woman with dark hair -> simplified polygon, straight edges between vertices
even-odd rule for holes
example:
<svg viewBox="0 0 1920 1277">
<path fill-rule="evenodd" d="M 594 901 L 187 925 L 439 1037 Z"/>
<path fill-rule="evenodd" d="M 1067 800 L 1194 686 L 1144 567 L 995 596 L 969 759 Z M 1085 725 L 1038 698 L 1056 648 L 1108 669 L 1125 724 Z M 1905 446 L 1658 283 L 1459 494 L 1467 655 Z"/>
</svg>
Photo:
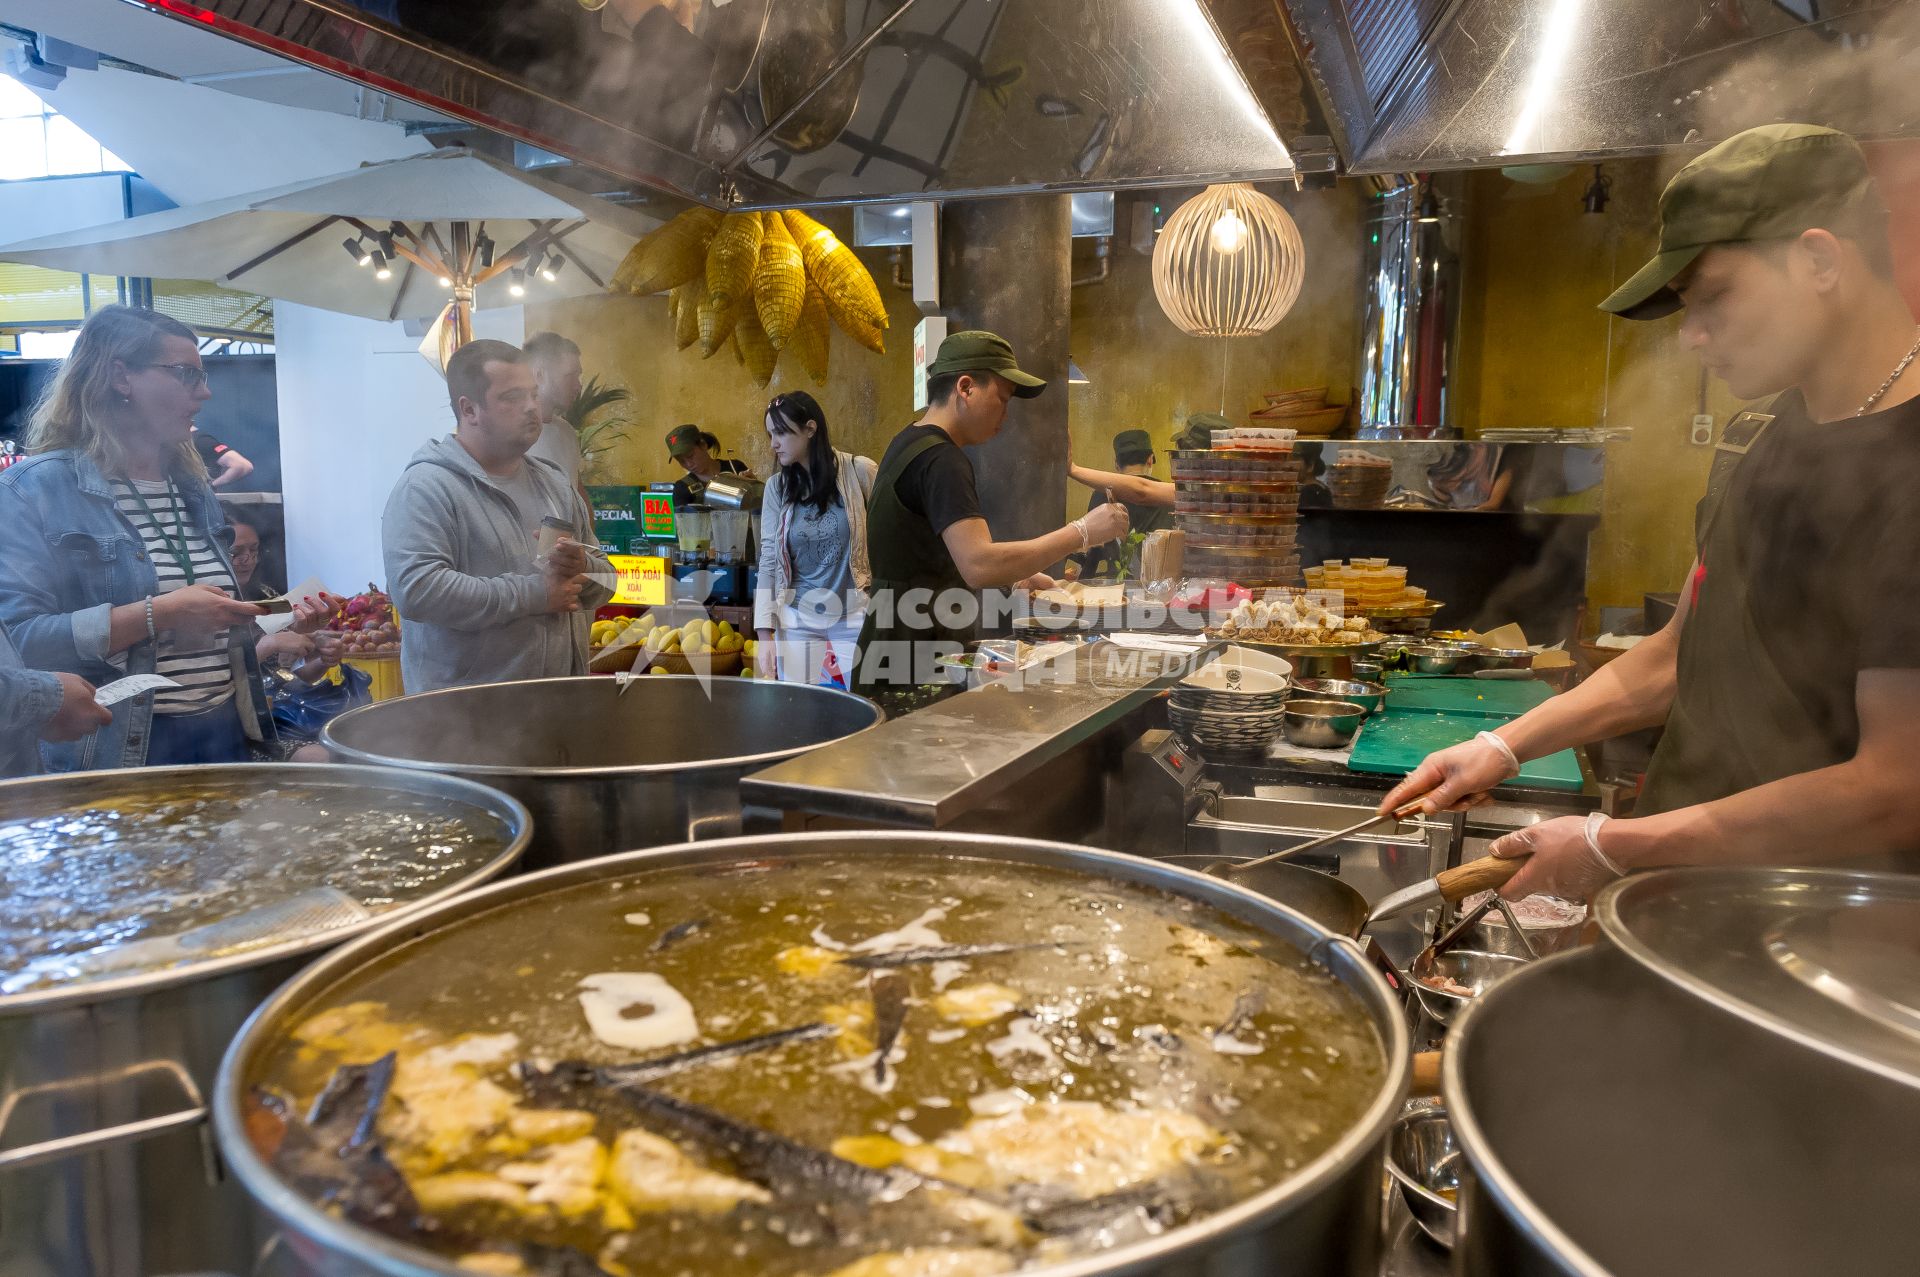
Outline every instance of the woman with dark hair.
<svg viewBox="0 0 1920 1277">
<path fill-rule="evenodd" d="M 120 701 L 110 723 L 79 740 L 43 748 L 51 770 L 244 761 L 252 741 L 269 740 L 273 731 L 257 695 L 254 619 L 262 609 L 235 596 L 237 577 L 228 550 L 230 531 L 191 439 L 196 412 L 211 397 L 193 330 L 157 312 L 115 305 L 93 312 L 33 416 L 29 459 L 0 472 L 0 618 L 32 668 L 75 674 L 97 685 L 135 674 L 161 674 L 175 685 Z"/>
<path fill-rule="evenodd" d="M 867 508 L 877 467 L 873 460 L 833 449 L 822 409 L 807 392 L 778 395 L 768 406 L 764 422 L 779 469 L 764 488 L 761 521 L 760 576 L 754 602 L 758 676 L 800 683 L 831 682 L 829 657 L 847 679 L 854 669 L 855 644 L 865 617 L 870 582 L 866 532 Z"/>
</svg>

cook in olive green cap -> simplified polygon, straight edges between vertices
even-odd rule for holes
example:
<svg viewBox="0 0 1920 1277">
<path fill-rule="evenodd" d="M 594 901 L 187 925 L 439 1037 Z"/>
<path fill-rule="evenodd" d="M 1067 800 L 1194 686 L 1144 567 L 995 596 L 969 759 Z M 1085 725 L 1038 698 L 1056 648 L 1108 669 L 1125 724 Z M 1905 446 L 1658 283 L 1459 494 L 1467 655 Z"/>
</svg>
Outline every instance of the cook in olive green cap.
<svg viewBox="0 0 1920 1277">
<path fill-rule="evenodd" d="M 701 443 L 701 432 L 698 426 L 693 424 L 683 424 L 675 428 L 667 434 L 665 440 L 670 457 L 678 459 L 684 456 Z"/>
<path fill-rule="evenodd" d="M 1022 398 L 1035 398 L 1045 389 L 1046 381 L 1020 369 L 1010 344 L 997 334 L 980 330 L 968 330 L 950 334 L 942 341 L 935 359 L 927 366 L 928 379 L 950 374 L 990 372 L 1004 378 L 1014 386 L 1013 395 Z"/>
<path fill-rule="evenodd" d="M 1137 465 L 1149 462 L 1153 456 L 1154 451 L 1150 435 L 1145 429 L 1130 429 L 1117 433 L 1113 438 L 1113 448 L 1117 465 L 1123 468 L 1130 465 Z"/>
<path fill-rule="evenodd" d="M 1222 415 L 1215 413 L 1194 413 L 1186 419 L 1185 427 L 1174 441 L 1176 447 L 1183 450 L 1202 450 L 1212 447 L 1212 436 L 1215 431 L 1228 431 L 1234 429 L 1232 423 Z"/>
<path fill-rule="evenodd" d="M 1817 227 L 1844 235 L 1853 230 L 1879 234 L 1887 217 L 1857 142 L 1844 133 L 1803 123 L 1761 126 L 1742 132 L 1695 158 L 1672 179 L 1661 195 L 1659 250 L 1655 257 L 1603 302 L 1600 308 L 1629 319 L 1657 319 L 1676 312 L 1683 304 L 1672 284 L 1709 246 L 1785 239 Z"/>
</svg>

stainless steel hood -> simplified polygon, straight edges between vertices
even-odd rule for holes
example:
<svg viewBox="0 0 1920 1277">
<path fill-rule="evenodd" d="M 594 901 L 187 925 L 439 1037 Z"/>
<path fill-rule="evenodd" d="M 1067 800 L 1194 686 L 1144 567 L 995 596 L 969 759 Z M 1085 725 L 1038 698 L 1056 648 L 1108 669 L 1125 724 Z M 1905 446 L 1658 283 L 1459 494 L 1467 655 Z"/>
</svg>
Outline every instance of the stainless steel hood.
<svg viewBox="0 0 1920 1277">
<path fill-rule="evenodd" d="M 1743 128 L 1778 121 L 1817 122 L 1868 138 L 1920 135 L 1920 5 L 1904 0 L 1273 0 L 1284 13 L 1294 45 L 1325 108 L 1350 172 L 1381 174 L 1649 153 L 1716 142 Z"/>
<path fill-rule="evenodd" d="M 1291 159 L 1199 0 L 612 0 L 597 9 L 573 0 L 141 0 L 147 6 L 630 180 L 710 205 L 774 206 L 1180 184 L 1289 176 Z"/>
</svg>

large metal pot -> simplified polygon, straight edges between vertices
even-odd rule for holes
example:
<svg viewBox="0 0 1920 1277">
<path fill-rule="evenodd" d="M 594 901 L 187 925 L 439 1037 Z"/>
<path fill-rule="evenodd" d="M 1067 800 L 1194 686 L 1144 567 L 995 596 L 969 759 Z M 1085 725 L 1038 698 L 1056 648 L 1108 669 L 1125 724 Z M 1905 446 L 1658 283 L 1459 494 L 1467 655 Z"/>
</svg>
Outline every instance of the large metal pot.
<svg viewBox="0 0 1920 1277">
<path fill-rule="evenodd" d="M 207 1101 L 221 1056 L 248 1015 L 314 952 L 445 900 L 502 873 L 522 854 L 531 833 L 528 812 L 519 802 L 469 781 L 361 767 L 287 765 L 230 765 L 75 773 L 0 783 L 0 822 L 126 797 L 163 797 L 185 783 L 243 790 L 282 782 L 429 796 L 497 824 L 507 844 L 494 858 L 439 890 L 360 924 L 169 969 L 0 996 L 0 1272 L 12 1277 L 140 1277 L 202 1271 L 251 1272 L 255 1249 L 246 1197 L 220 1168 L 206 1123 Z"/>
<path fill-rule="evenodd" d="M 741 861 L 906 852 L 937 860 L 984 857 L 1075 871 L 1099 880 L 1139 883 L 1205 902 L 1310 954 L 1348 988 L 1378 1029 L 1388 1071 L 1367 1113 L 1332 1148 L 1291 1177 L 1227 1210 L 1152 1240 L 1045 1270 L 1053 1277 L 1087 1277 L 1092 1274 L 1207 1273 L 1217 1277 L 1292 1272 L 1328 1277 L 1374 1277 L 1379 1257 L 1383 1141 L 1408 1088 L 1408 1034 L 1399 1005 L 1356 945 L 1271 900 L 1222 881 L 1135 857 L 1046 842 L 980 836 L 880 832 L 731 839 L 615 856 L 504 881 L 377 932 L 315 963 L 259 1009 L 225 1056 L 212 1102 L 219 1149 L 238 1178 L 283 1232 L 288 1248 L 314 1277 L 452 1277 L 461 1271 L 450 1263 L 394 1242 L 322 1211 L 286 1184 L 256 1153 L 245 1132 L 242 1100 L 262 1061 L 339 981 L 434 930 L 556 890 L 689 866 L 716 868 Z"/>
<path fill-rule="evenodd" d="M 1793 1032 L 1710 996 L 1608 943 L 1549 957 L 1526 967 L 1483 994 L 1452 1030 L 1443 1068 L 1446 1102 L 1471 1171 L 1462 1184 L 1455 1272 L 1472 1277 L 1736 1277 L 1778 1277 L 1825 1272 L 1859 1276 L 1914 1272 L 1912 1238 L 1899 1224 L 1920 1205 L 1920 1079 L 1872 1066 L 1818 1036 Z M 1715 920 L 1695 909 L 1684 916 L 1704 936 Z M 1629 879 L 1610 891 L 1658 885 Z M 1803 881 L 1783 885 L 1788 893 L 1809 891 Z"/>
<path fill-rule="evenodd" d="M 739 779 L 753 771 L 878 725 L 884 715 L 870 700 L 833 689 L 732 677 L 646 676 L 624 686 L 608 677 L 535 680 L 449 689 L 378 703 L 344 714 L 327 725 L 322 739 L 336 759 L 457 775 L 497 787 L 528 805 L 536 824 L 526 867 L 543 868 L 628 849 L 734 836 L 744 832 Z"/>
</svg>

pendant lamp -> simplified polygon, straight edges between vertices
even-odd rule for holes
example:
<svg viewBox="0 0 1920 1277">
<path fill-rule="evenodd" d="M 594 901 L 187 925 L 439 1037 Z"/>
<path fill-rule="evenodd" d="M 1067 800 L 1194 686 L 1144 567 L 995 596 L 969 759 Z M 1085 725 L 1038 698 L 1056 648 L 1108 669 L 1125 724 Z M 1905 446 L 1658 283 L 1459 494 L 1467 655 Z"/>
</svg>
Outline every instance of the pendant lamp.
<svg viewBox="0 0 1920 1277">
<path fill-rule="evenodd" d="M 1175 211 L 1158 237 L 1153 254 L 1153 281 L 1160 306 L 1178 328 L 1193 335 L 1221 337 L 1253 336 L 1269 331 L 1287 314 L 1298 297 L 1304 274 L 1304 247 L 1294 221 L 1278 203 L 1244 183 L 1214 184 Z"/>
</svg>

